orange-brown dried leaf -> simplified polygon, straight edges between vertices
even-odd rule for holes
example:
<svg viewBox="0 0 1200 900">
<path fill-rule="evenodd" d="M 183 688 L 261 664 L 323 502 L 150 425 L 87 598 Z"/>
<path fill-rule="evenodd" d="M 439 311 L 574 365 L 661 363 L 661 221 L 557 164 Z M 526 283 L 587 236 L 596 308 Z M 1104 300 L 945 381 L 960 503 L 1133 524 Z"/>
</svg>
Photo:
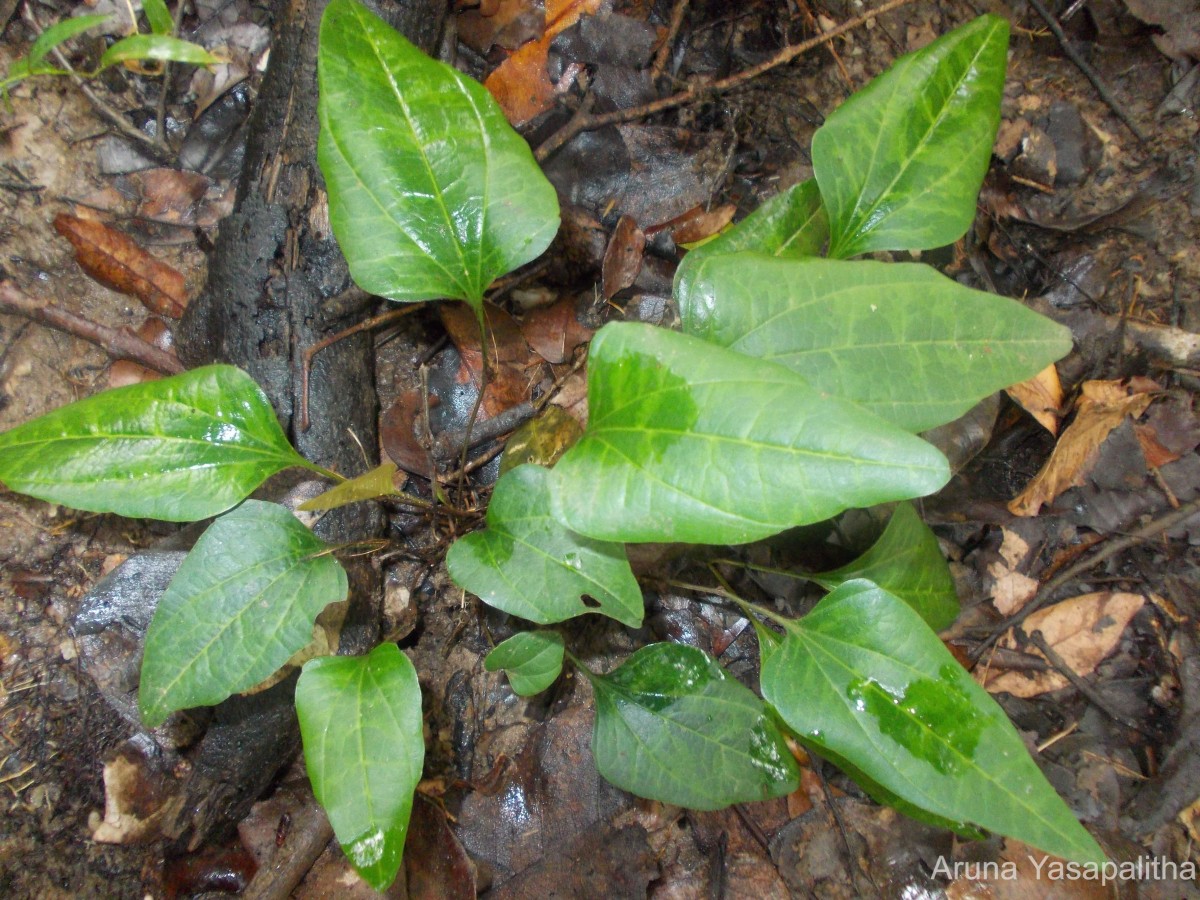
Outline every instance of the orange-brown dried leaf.
<svg viewBox="0 0 1200 900">
<path fill-rule="evenodd" d="M 1026 635 L 1039 630 L 1046 642 L 1072 671 L 1081 677 L 1089 675 L 1116 646 L 1130 620 L 1145 603 L 1142 594 L 1097 592 L 1068 599 L 1030 615 L 1021 626 Z M 980 666 L 976 671 L 989 693 L 1007 692 L 1019 697 L 1028 698 L 1066 687 L 1071 682 L 1055 668 L 1040 672 L 1009 672 Z M 1017 649 L 1017 640 L 1010 632 L 997 645 L 1007 649 Z M 1026 652 L 1043 656 L 1034 645 L 1023 648 Z"/>
<path fill-rule="evenodd" d="M 1006 391 L 1011 398 L 1053 435 L 1057 435 L 1064 398 L 1063 389 L 1055 366 L 1052 363 L 1032 378 L 1010 387 Z"/>
<path fill-rule="evenodd" d="M 1044 504 L 1050 502 L 1069 488 L 1081 485 L 1096 463 L 1100 447 L 1111 432 L 1128 416 L 1139 417 L 1153 399 L 1151 393 L 1162 389 L 1150 379 L 1136 378 L 1128 381 L 1093 381 L 1084 383 L 1076 407 L 1076 417 L 1062 434 L 1049 460 L 1024 490 L 1008 504 L 1009 511 L 1018 516 L 1034 516 Z"/>
<path fill-rule="evenodd" d="M 618 293 L 632 285 L 641 269 L 646 241 L 646 237 L 633 218 L 629 216 L 622 216 L 617 223 L 605 253 L 602 269 L 602 292 L 605 299 L 610 299 Z"/>
<path fill-rule="evenodd" d="M 537 308 L 526 314 L 521 325 L 521 332 L 529 346 L 549 363 L 560 364 L 570 361 L 577 347 L 589 341 L 594 332 L 578 322 L 573 298 L 566 297 L 549 306 Z"/>
<path fill-rule="evenodd" d="M 500 105 L 510 123 L 519 127 L 553 106 L 555 90 L 546 69 L 549 48 L 553 39 L 558 33 L 574 24 L 582 16 L 596 13 L 603 4 L 603 0 L 549 0 L 546 5 L 544 32 L 541 37 L 522 46 L 490 74 L 484 84 Z"/>
<path fill-rule="evenodd" d="M 1148 424 L 1135 423 L 1133 428 L 1147 466 L 1152 469 L 1156 469 L 1181 458 L 1181 454 L 1174 452 L 1166 447 L 1159 441 L 1156 429 Z"/>
<path fill-rule="evenodd" d="M 188 303 L 184 276 L 174 268 L 154 258 L 129 237 L 99 222 L 61 213 L 54 220 L 55 229 L 74 246 L 77 261 L 88 274 L 106 287 L 136 297 L 152 312 L 172 318 L 181 317 Z"/>
</svg>

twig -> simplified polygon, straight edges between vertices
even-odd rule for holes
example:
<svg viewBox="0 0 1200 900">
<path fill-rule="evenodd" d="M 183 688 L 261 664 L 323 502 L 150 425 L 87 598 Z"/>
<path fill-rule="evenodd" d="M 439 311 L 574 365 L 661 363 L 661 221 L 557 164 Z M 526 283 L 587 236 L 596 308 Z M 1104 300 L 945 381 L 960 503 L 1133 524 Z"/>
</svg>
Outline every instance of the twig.
<svg viewBox="0 0 1200 900">
<path fill-rule="evenodd" d="M 1090 702 L 1113 721 L 1122 726 L 1152 737 L 1143 727 L 1114 709 L 1102 695 L 1090 685 L 1051 647 L 1041 631 L 1037 630 L 1030 635 L 1030 640 L 1054 667 Z"/>
<path fill-rule="evenodd" d="M 259 869 L 243 895 L 246 900 L 287 900 L 292 892 L 309 871 L 335 835 L 326 815 L 315 801 L 306 804 L 298 823 L 294 820 L 285 842 L 268 864 Z"/>
<path fill-rule="evenodd" d="M 1074 47 L 1056 19 L 1040 0 L 1029 0 L 1030 4 L 1045 22 L 1058 41 L 1065 54 L 1077 67 L 1094 88 L 1101 98 L 1134 135 L 1141 144 L 1148 143 L 1148 138 L 1119 104 L 1099 74 L 1082 56 Z"/>
<path fill-rule="evenodd" d="M 394 309 L 363 321 L 342 331 L 318 341 L 304 350 L 302 354 L 299 427 L 302 432 L 307 432 L 310 426 L 309 409 L 309 386 L 313 356 L 332 345 L 355 334 L 382 326 L 409 314 L 420 307 L 410 305 L 398 309 Z"/>
<path fill-rule="evenodd" d="M 1095 553 L 1062 570 L 1038 590 L 1037 595 L 1020 610 L 1001 622 L 985 640 L 971 652 L 971 659 L 977 660 L 1005 633 L 1011 628 L 1021 624 L 1027 617 L 1046 604 L 1057 589 L 1104 561 L 1136 544 L 1176 527 L 1200 512 L 1200 498 L 1197 498 L 1138 529 L 1107 543 Z"/>
<path fill-rule="evenodd" d="M 92 321 L 47 302 L 32 299 L 21 292 L 8 280 L 0 283 L 0 311 L 24 316 L 45 325 L 88 341 L 102 348 L 114 358 L 131 360 L 161 373 L 170 375 L 182 373 L 186 368 L 175 356 L 147 342 L 128 329 L 110 327 Z"/>
<path fill-rule="evenodd" d="M 655 83 L 663 73 L 672 51 L 674 43 L 686 13 L 690 0 L 675 0 L 672 10 L 667 32 L 654 58 L 650 74 L 651 83 Z"/>
<path fill-rule="evenodd" d="M 594 116 L 590 115 L 576 116 L 542 143 L 535 152 L 536 160 L 542 162 L 580 132 L 631 121 L 687 104 L 703 94 L 723 92 L 739 86 L 768 71 L 786 63 L 816 47 L 829 42 L 879 16 L 914 2 L 916 0 L 888 0 L 878 8 L 854 17 L 822 34 L 786 48 L 764 62 L 722 79 L 709 82 L 699 82 L 674 95 L 634 107 Z"/>
</svg>

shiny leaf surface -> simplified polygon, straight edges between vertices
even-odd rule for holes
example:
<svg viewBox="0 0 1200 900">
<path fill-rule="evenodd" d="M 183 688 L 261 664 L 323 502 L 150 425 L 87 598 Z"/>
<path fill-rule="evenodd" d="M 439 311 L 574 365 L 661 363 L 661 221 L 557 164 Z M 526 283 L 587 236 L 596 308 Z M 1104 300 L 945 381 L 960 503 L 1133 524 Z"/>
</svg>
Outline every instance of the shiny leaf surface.
<svg viewBox="0 0 1200 900">
<path fill-rule="evenodd" d="M 529 631 L 519 633 L 498 645 L 485 657 L 485 668 L 488 672 L 502 670 L 506 673 L 513 691 L 521 696 L 531 696 L 539 693 L 551 686 L 561 673 L 564 656 L 564 641 L 559 633 L 548 631 Z"/>
<path fill-rule="evenodd" d="M 98 68 L 103 69 L 121 62 L 150 60 L 183 63 L 201 66 L 215 65 L 220 61 L 210 54 L 201 46 L 169 35 L 159 34 L 135 34 L 120 40 L 110 46 L 101 56 Z"/>
<path fill-rule="evenodd" d="M 442 63 L 432 60 L 354 0 L 331 0 L 322 19 L 319 56 L 319 162 L 328 185 L 331 223 L 358 285 L 369 292 L 405 302 L 445 297 L 465 300 L 480 311 L 483 293 L 492 280 L 541 254 L 559 228 L 556 192 L 540 172 L 525 141 L 510 128 L 494 100 L 481 85 Z"/>
<path fill-rule="evenodd" d="M 699 265 L 680 308 L 686 332 L 743 353 L 786 365 L 823 391 L 854 401 L 907 431 L 918 432 L 958 418 L 982 398 L 1033 375 L 1071 350 L 1071 332 L 1013 300 L 966 288 L 925 265 L 831 260 L 780 261 L 755 254 L 713 257 Z"/>
<path fill-rule="evenodd" d="M 306 663 L 295 692 L 307 771 L 316 797 L 326 812 L 342 849 L 359 874 L 376 890 L 385 891 L 399 872 L 415 791 L 421 777 L 424 755 L 420 688 L 414 667 L 396 645 L 384 643 L 364 657 L 323 657 Z"/>
<path fill-rule="evenodd" d="M 830 221 L 829 257 L 844 258 L 878 250 L 930 249 L 952 243 L 964 234 L 975 216 L 975 201 L 989 162 L 999 122 L 1009 29 L 1007 20 L 986 14 L 895 62 L 891 69 L 860 90 L 830 115 L 814 136 L 812 146 L 813 168 Z"/>
<path fill-rule="evenodd" d="M 171 711 L 214 704 L 262 682 L 312 640 L 314 620 L 327 604 L 345 599 L 348 589 L 346 572 L 332 555 L 319 555 L 327 548 L 287 508 L 251 499 L 212 523 L 184 560 L 159 603 L 147 632 L 138 701 L 145 723 L 152 727 L 162 722 Z"/>
<path fill-rule="evenodd" d="M 883 789 L 938 817 L 973 825 L 1018 839 L 1053 854 L 1081 862 L 1104 860 L 1102 851 L 1042 775 L 1004 712 L 970 677 L 910 606 L 868 581 L 847 582 L 819 603 L 804 619 L 787 623 L 784 641 L 763 658 L 761 683 L 764 697 L 791 728 L 816 748 L 825 747 Z"/>
<path fill-rule="evenodd" d="M 191 521 L 222 513 L 242 500 L 269 476 L 290 466 L 309 466 L 290 446 L 265 395 L 248 375 L 231 366 L 209 366 L 168 378 L 105 392 L 64 407 L 0 435 L 0 479 L 12 490 L 79 509 L 175 521 Z"/>
<path fill-rule="evenodd" d="M 842 584 L 855 579 L 867 579 L 906 603 L 918 613 L 930 628 L 938 630 L 948 627 L 958 615 L 959 604 L 952 576 L 936 537 L 909 503 L 900 503 L 895 509 L 883 533 L 872 547 L 845 567 L 809 576 L 828 590 L 834 590 Z"/>
<path fill-rule="evenodd" d="M 640 626 L 643 614 L 643 599 L 621 544 L 594 540 L 572 532 L 550 515 L 550 472 L 537 466 L 523 465 L 506 473 L 496 485 L 486 514 L 487 529 L 464 536 L 451 547 L 445 562 L 454 581 L 498 609 L 540 624 L 551 624 L 593 611 L 608 616 L 632 627 Z M 584 595 L 593 599 L 594 606 L 583 603 Z"/>
<path fill-rule="evenodd" d="M 599 771 L 608 781 L 636 795 L 694 809 L 714 810 L 736 803 L 763 800 L 788 794 L 799 785 L 798 768 L 762 702 L 698 648 L 661 642 L 641 649 L 609 675 L 590 675 L 597 700 L 592 749 Z"/>
<path fill-rule="evenodd" d="M 554 515 L 571 529 L 601 540 L 712 543 L 740 543 L 760 539 L 795 525 L 824 520 L 851 506 L 864 506 L 923 495 L 938 489 L 949 476 L 945 460 L 934 448 L 854 405 L 824 396 L 787 368 L 717 347 L 692 337 L 641 324 L 616 322 L 601 329 L 590 348 L 588 398 L 591 420 L 583 438 L 559 462 L 553 471 Z"/>
</svg>

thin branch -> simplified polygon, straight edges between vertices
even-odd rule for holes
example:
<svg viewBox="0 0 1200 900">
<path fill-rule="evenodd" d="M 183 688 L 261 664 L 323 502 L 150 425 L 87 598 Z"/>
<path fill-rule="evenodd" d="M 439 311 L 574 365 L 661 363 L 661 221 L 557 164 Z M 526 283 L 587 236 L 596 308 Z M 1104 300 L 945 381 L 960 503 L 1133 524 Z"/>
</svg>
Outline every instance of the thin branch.
<svg viewBox="0 0 1200 900">
<path fill-rule="evenodd" d="M 169 375 L 182 373 L 186 368 L 175 356 L 144 340 L 126 328 L 114 328 L 94 322 L 50 303 L 28 297 L 16 288 L 11 281 L 2 281 L 0 285 L 0 312 L 20 315 L 52 328 L 86 340 L 102 348 L 112 357 L 134 361 L 150 369 Z"/>
<path fill-rule="evenodd" d="M 690 0 L 675 0 L 672 10 L 667 32 L 654 58 L 650 75 L 652 83 L 656 82 L 663 73 L 670 58 L 674 44 L 687 10 Z"/>
<path fill-rule="evenodd" d="M 699 82 L 674 95 L 631 108 L 598 115 L 576 116 L 542 143 L 535 152 L 536 159 L 541 163 L 580 132 L 631 121 L 684 105 L 705 94 L 724 92 L 739 86 L 774 68 L 787 63 L 814 48 L 829 42 L 879 16 L 915 2 L 915 0 L 888 0 L 878 8 L 854 17 L 822 34 L 786 48 L 764 62 L 722 79 L 709 82 Z"/>
</svg>

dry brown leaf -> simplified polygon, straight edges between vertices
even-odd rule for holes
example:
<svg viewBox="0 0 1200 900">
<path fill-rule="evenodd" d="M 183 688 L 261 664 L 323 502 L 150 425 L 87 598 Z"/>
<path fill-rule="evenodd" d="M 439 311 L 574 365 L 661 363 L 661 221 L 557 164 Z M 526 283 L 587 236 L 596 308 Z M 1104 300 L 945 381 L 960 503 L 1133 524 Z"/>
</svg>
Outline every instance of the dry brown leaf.
<svg viewBox="0 0 1200 900">
<path fill-rule="evenodd" d="M 546 66 L 550 44 L 556 35 L 576 22 L 581 16 L 594 14 L 602 7 L 604 0 L 547 0 L 545 15 L 545 30 L 541 37 L 520 47 L 489 75 L 484 84 L 501 106 L 510 123 L 519 127 L 553 106 L 556 88 L 550 81 Z"/>
<path fill-rule="evenodd" d="M 1032 378 L 1010 387 L 1005 391 L 1010 397 L 1053 435 L 1057 435 L 1060 421 L 1060 411 L 1063 407 L 1064 399 L 1063 391 L 1056 368 L 1052 363 Z"/>
<path fill-rule="evenodd" d="M 999 550 L 1000 560 L 991 563 L 988 567 L 988 574 L 992 581 L 992 601 L 997 610 L 1006 617 L 1012 615 L 1032 599 L 1039 587 L 1039 582 L 1018 571 L 1023 564 L 1030 551 L 1028 543 L 1018 534 L 1008 529 L 1002 529 L 1002 544 Z"/>
<path fill-rule="evenodd" d="M 520 326 L 524 341 L 549 363 L 558 364 L 568 362 L 572 357 L 576 348 L 589 340 L 593 334 L 592 330 L 580 324 L 575 312 L 574 298 L 566 297 L 549 306 L 540 307 L 526 314 Z"/>
<path fill-rule="evenodd" d="M 615 228 L 605 253 L 602 268 L 602 292 L 605 299 L 610 299 L 622 290 L 633 285 L 642 266 L 646 237 L 633 218 L 629 216 L 621 216 Z"/>
<path fill-rule="evenodd" d="M 152 312 L 173 318 L 181 317 L 188 302 L 184 276 L 175 269 L 151 256 L 129 237 L 99 222 L 61 213 L 54 220 L 55 229 L 74 245 L 77 261 L 88 274 L 106 287 L 136 297 Z"/>
<path fill-rule="evenodd" d="M 1149 393 L 1162 390 L 1155 382 L 1144 378 L 1136 378 L 1129 381 L 1092 381 L 1084 383 L 1076 406 L 1077 416 L 1062 434 L 1049 460 L 1024 490 L 1008 504 L 1009 511 L 1018 516 L 1034 516 L 1043 504 L 1051 501 L 1069 488 L 1081 485 L 1096 463 L 1101 445 L 1108 436 L 1127 416 L 1138 417 L 1154 399 Z"/>
<path fill-rule="evenodd" d="M 1135 423 L 1133 428 L 1147 466 L 1152 469 L 1156 469 L 1181 458 L 1181 454 L 1172 451 L 1166 447 L 1159 441 L 1156 429 L 1148 424 Z"/>
<path fill-rule="evenodd" d="M 516 322 L 506 311 L 488 305 L 485 309 L 488 333 L 491 376 L 480 410 L 480 418 L 489 418 L 526 399 L 530 384 L 525 367 L 531 362 L 531 354 Z M 478 388 L 481 383 L 482 363 L 479 327 L 473 311 L 464 303 L 442 303 L 438 305 L 439 315 L 462 360 L 459 382 L 465 384 L 468 380 Z"/>
<path fill-rule="evenodd" d="M 1143 595 L 1130 593 L 1096 592 L 1068 599 L 1030 615 L 1021 628 L 1028 635 L 1040 630 L 1046 642 L 1077 675 L 1086 677 L 1114 649 L 1131 618 L 1145 603 Z M 985 688 L 992 693 L 1007 692 L 1018 697 L 1027 698 L 1063 688 L 1069 684 L 1069 680 L 1055 669 L 1039 672 L 1005 672 L 979 667 L 976 671 Z M 1016 639 L 1011 632 L 997 644 L 1002 648 L 1017 649 Z M 1026 652 L 1042 656 L 1035 646 L 1028 646 Z"/>
</svg>

